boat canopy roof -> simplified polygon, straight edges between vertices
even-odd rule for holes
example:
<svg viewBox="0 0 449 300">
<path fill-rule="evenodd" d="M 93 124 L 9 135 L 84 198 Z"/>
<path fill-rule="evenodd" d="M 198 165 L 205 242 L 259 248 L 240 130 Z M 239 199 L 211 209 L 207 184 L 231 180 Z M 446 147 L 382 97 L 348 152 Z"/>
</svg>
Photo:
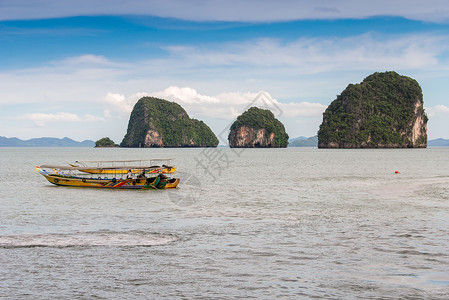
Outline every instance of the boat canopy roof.
<svg viewBox="0 0 449 300">
<path fill-rule="evenodd" d="M 156 162 L 169 161 L 173 160 L 173 158 L 169 158 L 161 159 L 163 158 L 159 158 L 155 159 L 149 159 L 131 160 L 113 160 L 107 161 L 103 160 L 97 161 L 75 161 L 75 163 L 127 163 L 146 162 Z"/>
<path fill-rule="evenodd" d="M 139 166 L 133 165 L 113 166 L 97 167 L 75 166 L 71 166 L 49 165 L 42 165 L 38 167 L 44 169 L 48 168 L 62 170 L 77 170 L 81 171 L 86 170 L 92 170 L 93 168 L 97 170 L 143 170 L 141 171 L 163 168 L 160 166 Z"/>
</svg>

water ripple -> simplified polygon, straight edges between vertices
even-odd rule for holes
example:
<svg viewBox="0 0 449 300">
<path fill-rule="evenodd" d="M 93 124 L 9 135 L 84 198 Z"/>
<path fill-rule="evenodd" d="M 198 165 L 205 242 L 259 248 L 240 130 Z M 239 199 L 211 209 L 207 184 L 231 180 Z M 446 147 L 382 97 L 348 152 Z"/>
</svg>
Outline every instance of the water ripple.
<svg viewBox="0 0 449 300">
<path fill-rule="evenodd" d="M 122 232 L 100 231 L 94 232 L 86 232 L 66 234 L 28 234 L 20 235 L 0 236 L 0 247 L 7 248 L 47 247 L 55 247 L 59 248 L 80 246 L 85 247 L 101 246 L 110 247 L 150 246 L 157 246 L 169 244 L 179 239 L 173 235 L 154 233 L 149 233 L 138 231 Z"/>
</svg>

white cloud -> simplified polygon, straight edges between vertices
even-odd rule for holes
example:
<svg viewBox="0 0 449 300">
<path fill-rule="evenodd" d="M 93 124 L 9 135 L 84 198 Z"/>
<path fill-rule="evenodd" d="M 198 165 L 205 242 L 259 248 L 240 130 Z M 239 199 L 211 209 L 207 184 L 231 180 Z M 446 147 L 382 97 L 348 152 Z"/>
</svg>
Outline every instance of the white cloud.
<svg viewBox="0 0 449 300">
<path fill-rule="evenodd" d="M 130 114 L 136 102 L 141 98 L 148 95 L 147 93 L 137 93 L 132 95 L 127 98 L 124 95 L 116 93 L 112 93 L 108 92 L 101 102 L 105 105 L 105 116 L 111 116 L 111 110 L 117 113 L 121 116 L 126 116 Z"/>
<path fill-rule="evenodd" d="M 437 113 L 449 114 L 449 107 L 448 107 L 444 105 L 436 105 L 434 109 Z"/>
<path fill-rule="evenodd" d="M 105 113 L 118 112 L 129 113 L 136 100 L 118 96 L 126 93 L 131 94 L 144 88 L 148 90 L 161 90 L 155 96 L 165 97 L 173 101 L 177 99 L 183 103 L 191 103 L 204 104 L 224 101 L 223 97 L 228 97 L 232 101 L 242 101 L 241 97 L 249 95 L 228 95 L 206 96 L 184 86 L 193 86 L 207 90 L 211 95 L 223 90 L 256 90 L 265 89 L 283 98 L 300 97 L 304 100 L 317 94 L 321 97 L 326 94 L 330 82 L 352 82 L 338 75 L 330 81 L 328 76 L 332 72 L 356 72 L 365 76 L 374 71 L 395 70 L 400 71 L 439 71 L 448 72 L 448 64 L 443 59 L 448 51 L 447 36 L 418 34 L 399 37 L 367 34 L 346 38 L 303 38 L 290 42 L 286 42 L 279 39 L 261 39 L 251 40 L 240 43 L 224 43 L 206 46 L 174 47 L 165 48 L 171 53 L 165 59 L 151 59 L 124 63 L 118 63 L 102 56 L 84 55 L 51 62 L 46 67 L 0 72 L 0 87 L 2 94 L 0 105 L 14 103 L 41 103 L 50 101 L 91 104 L 94 100 L 110 104 Z M 325 74 L 319 78 L 309 79 L 310 75 Z M 102 99 L 106 93 L 112 93 L 106 99 Z M 159 89 L 168 86 L 164 91 Z M 118 89 L 112 92 L 111 87 Z"/>
<path fill-rule="evenodd" d="M 291 102 L 289 103 L 280 103 L 280 106 L 283 111 L 285 116 L 290 118 L 301 117 L 321 117 L 327 106 L 319 103 L 315 103 L 305 102 L 297 103 Z"/>
<path fill-rule="evenodd" d="M 239 43 L 225 43 L 206 48 L 201 46 L 171 46 L 164 48 L 174 56 L 193 66 L 253 66 L 263 68 L 276 68 L 272 71 L 289 69 L 305 74 L 343 70 L 400 69 L 406 70 L 438 67 L 438 55 L 448 50 L 447 36 L 438 36 L 415 34 L 402 37 L 368 34 L 343 38 L 300 38 L 292 42 L 283 42 L 282 40 L 270 38 L 251 40 Z"/>
<path fill-rule="evenodd" d="M 90 114 L 86 114 L 81 120 L 81 121 L 90 122 L 104 122 L 105 120 L 105 118 L 103 117 L 95 116 Z"/>
<path fill-rule="evenodd" d="M 103 56 L 94 55 L 90 54 L 85 54 L 85 55 L 70 57 L 65 59 L 60 62 L 57 62 L 57 64 L 70 65 L 83 65 L 88 66 L 90 67 L 94 65 L 99 66 L 115 66 L 119 65 L 109 60 Z"/>
<path fill-rule="evenodd" d="M 287 103 L 282 103 L 273 98 L 268 92 L 262 91 L 257 93 L 251 92 L 235 92 L 223 93 L 213 96 L 209 96 L 201 94 L 191 87 L 180 87 L 172 86 L 162 91 L 150 93 L 151 96 L 157 97 L 176 102 L 185 108 L 190 114 L 196 118 L 212 117 L 220 119 L 232 120 L 242 113 L 250 106 L 254 106 L 270 110 L 277 116 L 285 115 L 285 117 L 314 117 L 321 116 L 327 106 L 318 103 L 304 102 L 297 103 L 293 102 Z"/>
<path fill-rule="evenodd" d="M 44 126 L 48 123 L 62 123 L 85 122 L 91 122 L 104 121 L 104 119 L 100 117 L 93 116 L 88 114 L 83 117 L 77 115 L 72 113 L 62 112 L 56 113 L 47 113 L 49 114 L 41 113 L 27 113 L 17 117 L 16 119 L 22 121 L 31 121 L 38 126 Z"/>
<path fill-rule="evenodd" d="M 257 95 L 257 93 L 244 92 L 238 92 L 224 93 L 214 96 L 209 96 L 198 93 L 196 90 L 190 87 L 180 87 L 172 86 L 164 90 L 151 93 L 151 96 L 157 97 L 176 102 L 185 108 L 190 115 L 196 118 L 211 117 L 221 119 L 231 119 L 236 117 L 235 112 L 239 111 L 244 107 L 251 103 Z"/>
<path fill-rule="evenodd" d="M 429 117 L 440 116 L 449 114 L 449 107 L 445 105 L 437 105 L 433 107 L 425 107 L 425 111 L 426 113 Z"/>
<path fill-rule="evenodd" d="M 170 86 L 164 90 L 159 92 L 152 93 L 151 96 L 167 99 L 167 100 L 190 104 L 214 103 L 219 103 L 219 100 L 213 97 L 202 95 L 198 93 L 195 89 L 188 87 L 182 87 Z"/>
</svg>

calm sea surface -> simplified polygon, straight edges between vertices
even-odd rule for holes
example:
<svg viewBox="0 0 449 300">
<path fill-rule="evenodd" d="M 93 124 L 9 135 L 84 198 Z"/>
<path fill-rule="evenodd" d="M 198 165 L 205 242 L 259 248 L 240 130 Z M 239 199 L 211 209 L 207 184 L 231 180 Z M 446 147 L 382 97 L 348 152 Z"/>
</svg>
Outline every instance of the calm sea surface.
<svg viewBox="0 0 449 300">
<path fill-rule="evenodd" d="M 449 299 L 449 149 L 351 150 L 324 150 L 308 148 L 268 149 L 101 149 L 77 148 L 0 148 L 0 298 L 23 299 L 87 299 L 199 298 L 210 299 L 234 298 L 289 299 L 324 298 L 337 299 L 393 299 L 406 298 Z M 70 188 L 53 186 L 37 173 L 34 167 L 41 164 L 64 164 L 78 160 L 118 160 L 174 157 L 181 182 L 178 189 L 137 191 Z"/>
</svg>

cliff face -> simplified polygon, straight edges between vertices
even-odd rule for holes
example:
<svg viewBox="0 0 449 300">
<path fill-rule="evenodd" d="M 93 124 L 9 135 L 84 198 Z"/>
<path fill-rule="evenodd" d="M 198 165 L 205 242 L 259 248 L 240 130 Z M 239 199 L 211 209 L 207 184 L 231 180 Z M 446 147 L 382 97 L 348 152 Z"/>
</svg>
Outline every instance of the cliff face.
<svg viewBox="0 0 449 300">
<path fill-rule="evenodd" d="M 123 147 L 216 147 L 218 144 L 218 140 L 209 127 L 204 123 L 195 119 L 191 119 L 183 108 L 179 104 L 158 98 L 150 97 L 144 97 L 139 100 L 134 107 L 129 122 L 127 132 L 120 146 Z"/>
<path fill-rule="evenodd" d="M 413 79 L 400 75 L 395 72 L 386 72 L 384 73 L 375 73 L 369 76 L 360 84 L 351 84 L 331 103 L 323 114 L 323 120 L 318 133 L 318 148 L 425 148 L 427 144 L 427 123 L 428 119 L 424 111 L 422 91 L 418 83 Z"/>
<path fill-rule="evenodd" d="M 265 148 L 270 147 L 272 148 L 287 147 L 288 143 L 288 136 L 282 123 L 276 119 L 271 111 L 257 108 L 252 106 L 251 108 L 238 117 L 236 121 L 232 124 L 228 139 L 230 147 L 235 148 Z"/>
<path fill-rule="evenodd" d="M 271 147 L 274 143 L 274 133 L 268 134 L 265 128 L 256 129 L 245 125 L 243 125 L 230 133 L 229 138 L 230 145 L 235 148 L 242 147 L 249 147 L 253 148 L 258 147 Z"/>
</svg>

